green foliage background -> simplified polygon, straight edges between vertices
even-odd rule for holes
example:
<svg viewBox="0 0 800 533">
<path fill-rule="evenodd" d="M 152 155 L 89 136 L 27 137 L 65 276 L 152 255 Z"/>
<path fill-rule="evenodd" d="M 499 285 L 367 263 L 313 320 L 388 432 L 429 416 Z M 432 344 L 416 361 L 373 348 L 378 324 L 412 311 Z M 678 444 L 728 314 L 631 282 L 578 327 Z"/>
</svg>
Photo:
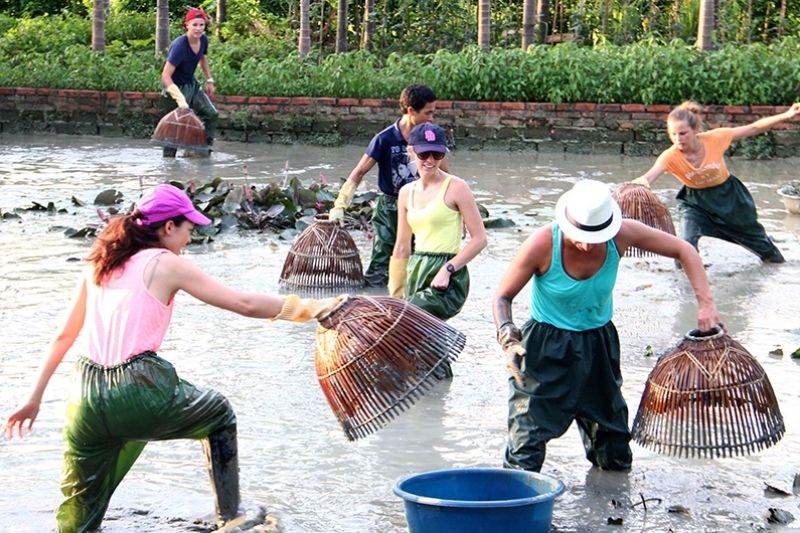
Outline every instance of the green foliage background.
<svg viewBox="0 0 800 533">
<path fill-rule="evenodd" d="M 447 4 L 433 0 L 386 0 L 383 6 L 406 14 L 378 17 L 383 38 L 390 34 L 409 47 L 401 53 L 392 45 L 374 52 L 358 51 L 338 55 L 321 53 L 325 43 L 303 61 L 296 55 L 296 32 L 291 24 L 297 7 L 274 0 L 243 0 L 229 3 L 228 22 L 221 28 L 210 27 L 211 43 L 209 59 L 220 94 L 396 98 L 402 88 L 413 81 L 433 86 L 440 99 L 499 101 L 677 103 L 690 97 L 704 104 L 788 104 L 797 100 L 800 86 L 800 40 L 794 36 L 746 44 L 735 42 L 720 45 L 712 52 L 699 52 L 685 39 L 666 40 L 653 34 L 629 44 L 615 44 L 613 39 L 575 40 L 557 45 L 535 45 L 524 51 L 518 48 L 516 13 L 510 3 L 493 2 L 495 12 L 507 10 L 506 45 L 483 51 L 463 40 L 474 41 L 474 18 L 459 3 Z M 19 5 L 59 4 L 62 11 L 49 15 L 15 17 L 19 10 L 0 11 L 0 86 L 15 86 L 145 91 L 160 91 L 160 74 L 164 59 L 154 55 L 155 3 L 138 0 L 112 0 L 106 24 L 106 53 L 97 55 L 90 50 L 91 22 L 85 10 L 90 1 L 42 1 Z M 173 12 L 171 36 L 182 34 L 180 12 Z M 455 33 L 466 26 L 472 29 L 464 34 Z M 410 37 L 436 35 L 432 40 Z"/>
</svg>

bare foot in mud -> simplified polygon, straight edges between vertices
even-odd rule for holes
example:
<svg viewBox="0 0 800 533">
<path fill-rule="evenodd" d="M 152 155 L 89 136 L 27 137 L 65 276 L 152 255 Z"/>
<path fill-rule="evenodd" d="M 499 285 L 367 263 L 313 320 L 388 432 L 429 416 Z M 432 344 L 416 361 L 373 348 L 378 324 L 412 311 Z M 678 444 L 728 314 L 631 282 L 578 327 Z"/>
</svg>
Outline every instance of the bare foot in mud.
<svg viewBox="0 0 800 533">
<path fill-rule="evenodd" d="M 281 529 L 277 517 L 268 514 L 267 509 L 263 506 L 252 504 L 242 504 L 239 509 L 240 515 L 228 521 L 223 525 L 219 526 L 215 525 L 215 518 L 213 514 L 202 518 L 195 519 L 186 530 L 201 533 L 281 533 Z"/>
<path fill-rule="evenodd" d="M 246 532 L 255 533 L 279 533 L 277 518 L 268 516 L 266 508 L 258 505 L 254 505 L 242 504 L 239 508 L 239 516 L 227 521 L 224 525 L 215 530 L 214 533 L 242 533 Z M 275 527 L 266 527 L 274 524 Z"/>
</svg>

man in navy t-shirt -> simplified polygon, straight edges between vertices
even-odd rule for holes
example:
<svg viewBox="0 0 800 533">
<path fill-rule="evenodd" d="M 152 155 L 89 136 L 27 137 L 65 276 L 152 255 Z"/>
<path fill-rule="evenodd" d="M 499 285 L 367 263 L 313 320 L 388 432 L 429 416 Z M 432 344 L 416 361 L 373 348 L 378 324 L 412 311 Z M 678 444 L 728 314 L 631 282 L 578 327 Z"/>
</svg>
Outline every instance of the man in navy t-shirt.
<svg viewBox="0 0 800 533">
<path fill-rule="evenodd" d="M 186 33 L 173 41 L 169 48 L 167 60 L 163 69 L 161 78 L 165 89 L 162 95 L 162 107 L 165 112 L 171 111 L 175 106 L 192 109 L 204 123 L 209 146 L 213 143 L 218 115 L 217 111 L 210 99 L 214 94 L 214 81 L 211 75 L 207 58 L 208 46 L 208 38 L 205 33 L 208 17 L 201 8 L 189 8 L 185 18 Z M 194 76 L 198 63 L 203 71 L 206 88 L 204 92 Z M 164 148 L 164 156 L 175 156 L 174 149 Z"/>
<path fill-rule="evenodd" d="M 373 232 L 373 247 L 371 261 L 364 275 L 367 283 L 374 286 L 386 285 L 388 278 L 388 265 L 395 243 L 397 227 L 397 196 L 402 186 L 416 179 L 416 170 L 407 153 L 407 142 L 410 131 L 418 124 L 432 121 L 435 108 L 436 96 L 432 89 L 424 85 L 414 84 L 404 88 L 400 96 L 400 107 L 403 114 L 395 123 L 375 135 L 364 154 L 343 185 L 329 215 L 330 220 L 341 220 L 365 174 L 377 163 L 378 167 L 378 187 L 380 192 L 372 218 Z M 448 172 L 446 158 L 440 168 Z"/>
</svg>

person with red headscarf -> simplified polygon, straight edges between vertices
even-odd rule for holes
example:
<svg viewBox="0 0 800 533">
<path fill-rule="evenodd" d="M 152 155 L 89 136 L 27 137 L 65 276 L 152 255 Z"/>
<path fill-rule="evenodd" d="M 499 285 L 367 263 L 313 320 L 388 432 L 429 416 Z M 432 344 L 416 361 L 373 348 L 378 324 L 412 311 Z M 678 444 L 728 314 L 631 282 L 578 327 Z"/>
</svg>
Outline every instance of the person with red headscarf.
<svg viewBox="0 0 800 533">
<path fill-rule="evenodd" d="M 207 57 L 208 49 L 208 38 L 205 32 L 209 19 L 202 8 L 190 8 L 187 12 L 184 23 L 186 32 L 171 43 L 161 77 L 164 88 L 162 102 L 163 111 L 168 112 L 176 107 L 191 108 L 202 121 L 205 126 L 208 144 L 211 145 L 216 132 L 218 113 L 210 98 L 214 96 L 214 81 L 210 71 Z M 205 83 L 205 91 L 194 76 L 198 63 L 203 72 Z M 164 148 L 164 156 L 175 157 L 175 148 Z"/>
</svg>

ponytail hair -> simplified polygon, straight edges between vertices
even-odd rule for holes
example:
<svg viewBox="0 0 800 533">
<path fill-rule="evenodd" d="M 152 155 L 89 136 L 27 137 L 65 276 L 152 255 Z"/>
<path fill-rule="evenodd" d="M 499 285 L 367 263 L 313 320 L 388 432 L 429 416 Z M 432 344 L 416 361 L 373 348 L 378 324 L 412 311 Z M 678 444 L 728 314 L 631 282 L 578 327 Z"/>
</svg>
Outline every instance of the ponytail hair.
<svg viewBox="0 0 800 533">
<path fill-rule="evenodd" d="M 673 109 L 668 116 L 668 120 L 685 122 L 691 129 L 696 130 L 701 129 L 701 119 L 702 107 L 697 103 L 688 99 Z"/>
<path fill-rule="evenodd" d="M 163 221 L 149 225 L 142 224 L 142 213 L 135 209 L 132 213 L 112 218 L 106 227 L 98 236 L 86 259 L 94 266 L 93 279 L 94 283 L 99 286 L 116 270 L 124 266 L 128 259 L 143 249 L 161 247 L 160 236 L 158 230 L 168 221 Z M 187 219 L 182 215 L 171 219 L 177 226 Z"/>
</svg>

